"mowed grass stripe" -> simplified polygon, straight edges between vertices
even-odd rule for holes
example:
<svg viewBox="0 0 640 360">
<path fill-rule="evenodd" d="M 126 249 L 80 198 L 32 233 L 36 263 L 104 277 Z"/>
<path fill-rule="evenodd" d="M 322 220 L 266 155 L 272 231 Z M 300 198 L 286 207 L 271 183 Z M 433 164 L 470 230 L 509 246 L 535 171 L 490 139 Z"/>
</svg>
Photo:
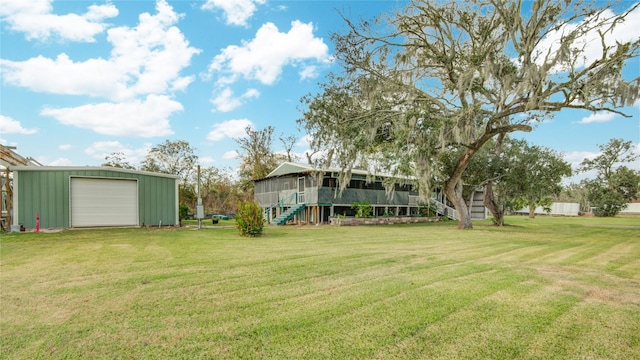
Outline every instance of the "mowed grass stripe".
<svg viewBox="0 0 640 360">
<path fill-rule="evenodd" d="M 639 357 L 640 292 L 637 256 L 640 250 L 634 227 L 638 219 L 597 219 L 537 218 L 508 218 L 512 226 L 500 229 L 478 222 L 474 231 L 455 231 L 453 223 L 350 228 L 320 227 L 268 227 L 265 238 L 241 239 L 234 230 L 159 230 L 131 229 L 72 231 L 54 234 L 13 234 L 0 236 L 0 301 L 1 357 L 18 358 L 361 358 L 548 358 L 567 357 L 624 359 Z"/>
</svg>

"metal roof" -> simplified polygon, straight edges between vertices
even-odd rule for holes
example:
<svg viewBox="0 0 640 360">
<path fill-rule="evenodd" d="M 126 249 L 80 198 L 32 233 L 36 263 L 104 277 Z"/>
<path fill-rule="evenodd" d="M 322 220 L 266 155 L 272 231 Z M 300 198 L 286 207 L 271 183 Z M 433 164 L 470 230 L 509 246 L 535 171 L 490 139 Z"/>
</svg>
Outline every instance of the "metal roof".
<svg viewBox="0 0 640 360">
<path fill-rule="evenodd" d="M 84 166 L 85 167 L 79 166 L 10 166 L 10 171 L 99 171 L 120 172 L 143 175 L 148 175 L 153 176 L 170 178 L 179 179 L 180 177 L 176 175 L 170 174 L 152 172 L 137 170 L 126 169 L 122 168 L 105 166 L 98 167 Z"/>
<path fill-rule="evenodd" d="M 284 162 L 275 169 L 264 178 L 268 178 L 292 174 L 301 173 L 305 173 L 317 171 L 318 172 L 343 172 L 342 168 L 332 167 L 322 168 L 316 167 L 312 165 L 288 162 Z M 370 175 L 378 177 L 389 177 L 392 175 L 386 174 L 372 174 L 366 170 L 358 169 L 352 169 L 350 174 L 361 175 Z"/>
</svg>

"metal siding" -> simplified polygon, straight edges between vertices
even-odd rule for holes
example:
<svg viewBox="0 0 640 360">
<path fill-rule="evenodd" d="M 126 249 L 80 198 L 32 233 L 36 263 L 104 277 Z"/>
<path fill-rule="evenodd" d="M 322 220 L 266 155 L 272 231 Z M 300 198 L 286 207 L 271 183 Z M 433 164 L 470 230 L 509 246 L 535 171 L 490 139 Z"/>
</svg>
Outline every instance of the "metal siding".
<svg viewBox="0 0 640 360">
<path fill-rule="evenodd" d="M 146 192 L 147 183 L 144 177 L 140 176 L 138 179 L 138 186 L 139 184 L 138 193 L 138 208 L 139 214 L 138 212 L 139 223 L 142 227 L 147 224 L 146 214 L 147 214 L 146 208 L 148 207 L 146 199 L 147 199 L 145 192 Z"/>
<path fill-rule="evenodd" d="M 61 217 L 60 222 L 56 224 L 56 226 L 63 227 L 70 227 L 70 208 L 69 204 L 70 198 L 70 185 L 69 181 L 70 177 L 70 171 L 62 171 L 60 175 L 61 186 L 59 190 L 61 193 Z"/>
<path fill-rule="evenodd" d="M 170 182 L 158 181 L 162 186 L 157 190 L 161 193 L 159 197 L 160 197 L 161 201 L 159 203 L 161 211 L 162 217 L 162 224 L 172 224 L 173 222 L 172 212 L 170 211 L 172 207 L 171 202 L 172 204 L 172 197 L 168 196 L 173 192 Z"/>
<path fill-rule="evenodd" d="M 19 204 L 17 217 L 19 224 L 23 224 L 25 227 L 32 228 L 35 226 L 35 222 L 31 221 L 31 217 L 33 206 L 33 199 L 34 191 L 25 191 L 30 188 L 33 181 L 34 174 L 26 172 L 21 172 L 18 177 L 19 184 L 18 185 L 18 198 Z"/>
<path fill-rule="evenodd" d="M 157 224 L 164 223 L 166 224 L 166 219 L 164 219 L 164 195 L 162 189 L 163 182 L 157 181 L 159 179 L 150 179 L 150 182 L 153 184 L 150 190 L 150 195 L 157 199 L 156 205 L 152 207 L 151 212 L 152 216 L 156 219 Z"/>
<path fill-rule="evenodd" d="M 45 205 L 44 203 L 46 200 L 44 196 L 46 193 L 46 188 L 43 192 L 42 186 L 48 183 L 46 174 L 39 173 L 33 178 L 31 183 L 33 194 L 31 205 L 32 210 L 30 216 L 32 217 L 32 221 L 35 228 L 36 218 L 36 213 L 39 213 L 43 211 L 42 206 Z"/>
<path fill-rule="evenodd" d="M 155 225 L 159 225 L 160 221 L 155 210 L 156 207 L 153 202 L 147 201 L 148 206 L 147 209 L 147 216 L 146 216 L 148 224 Z M 157 185 L 152 183 L 152 181 L 147 181 L 145 189 L 145 197 L 149 200 L 151 199 L 160 200 L 156 197 L 154 197 L 154 190 L 157 189 Z"/>
<path fill-rule="evenodd" d="M 48 187 L 47 191 L 46 202 L 42 207 L 47 210 L 42 214 L 40 214 L 40 223 L 41 227 L 50 227 L 58 221 L 59 213 L 60 213 L 57 209 L 57 204 L 61 202 L 59 198 L 60 192 L 56 190 L 59 189 L 59 178 L 58 174 L 52 174 L 48 180 Z M 45 213 L 48 214 L 48 217 L 44 217 Z"/>
<path fill-rule="evenodd" d="M 177 210 L 175 205 L 177 202 L 176 183 L 177 179 L 148 176 L 141 176 L 141 183 L 144 189 L 140 193 L 140 211 L 141 221 L 146 225 L 158 225 L 162 222 L 162 225 L 176 225 Z"/>
<path fill-rule="evenodd" d="M 24 225 L 27 228 L 35 228 L 36 224 L 36 212 L 40 217 L 40 225 L 42 228 L 53 227 L 61 227 L 68 226 L 68 222 L 64 222 L 66 212 L 68 212 L 64 199 L 64 195 L 69 192 L 58 186 L 64 183 L 59 173 L 51 172 L 39 172 L 21 171 L 19 176 L 18 199 L 19 203 L 18 212 L 19 223 Z"/>
<path fill-rule="evenodd" d="M 148 184 L 147 188 L 148 192 L 148 199 L 155 199 L 155 203 L 150 208 L 150 215 L 153 220 L 154 218 L 154 225 L 159 225 L 162 220 L 162 218 L 158 210 L 161 208 L 162 199 L 159 195 L 159 188 L 160 184 L 154 179 L 148 179 Z"/>
<path fill-rule="evenodd" d="M 153 198 L 152 193 L 152 186 L 153 186 L 150 182 L 145 180 L 145 185 L 144 190 L 142 194 L 145 200 L 145 212 L 143 216 L 146 225 L 152 225 L 159 222 L 155 215 L 153 212 L 153 202 L 150 200 Z"/>
<path fill-rule="evenodd" d="M 175 185 L 174 185 L 177 180 L 173 179 L 159 179 L 164 185 L 163 189 L 164 200 L 164 204 L 163 208 L 165 212 L 163 223 L 172 225 L 176 225 L 177 209 L 175 205 L 177 200 L 173 199 L 178 196 L 175 192 Z"/>
</svg>

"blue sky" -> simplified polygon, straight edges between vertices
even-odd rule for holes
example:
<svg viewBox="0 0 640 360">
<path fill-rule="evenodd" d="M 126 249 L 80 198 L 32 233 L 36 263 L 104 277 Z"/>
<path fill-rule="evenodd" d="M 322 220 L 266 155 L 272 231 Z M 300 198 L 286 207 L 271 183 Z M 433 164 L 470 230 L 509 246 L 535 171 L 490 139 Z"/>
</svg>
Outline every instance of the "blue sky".
<svg viewBox="0 0 640 360">
<path fill-rule="evenodd" d="M 151 146 L 168 140 L 187 140 L 194 147 L 202 165 L 233 169 L 238 166 L 236 138 L 243 136 L 248 125 L 261 129 L 271 124 L 275 129 L 274 150 L 281 150 L 279 136 L 295 135 L 300 139 L 294 151 L 301 155 L 308 149 L 304 134 L 299 131 L 296 121 L 300 116 L 299 99 L 307 93 L 314 93 L 326 74 L 339 69 L 331 60 L 334 49 L 328 34 L 346 29 L 338 10 L 350 18 L 368 18 L 404 5 L 404 1 L 289 1 L 243 0 L 173 1 L 169 0 L 107 1 L 0 0 L 1 31 L 0 48 L 1 91 L 0 96 L 0 143 L 17 147 L 17 153 L 34 158 L 45 165 L 78 166 L 99 166 L 111 152 L 123 152 L 129 162 L 137 166 Z M 597 154 L 598 146 L 615 137 L 632 141 L 640 150 L 640 104 L 622 109 L 633 117 L 571 110 L 560 112 L 550 121 L 540 124 L 532 133 L 519 135 L 534 144 L 547 146 L 564 153 L 567 160 L 574 164 Z M 640 36 L 640 20 L 621 26 L 620 37 Z M 636 59 L 625 69 L 629 76 L 640 76 L 640 59 Z M 640 12 L 631 18 L 640 19 Z"/>
</svg>

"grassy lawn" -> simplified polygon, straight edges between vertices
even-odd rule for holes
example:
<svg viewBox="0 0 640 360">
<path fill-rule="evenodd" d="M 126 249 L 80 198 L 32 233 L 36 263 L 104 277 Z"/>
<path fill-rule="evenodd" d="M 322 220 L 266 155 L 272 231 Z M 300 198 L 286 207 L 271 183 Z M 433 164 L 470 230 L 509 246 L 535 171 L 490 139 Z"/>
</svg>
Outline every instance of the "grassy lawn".
<svg viewBox="0 0 640 360">
<path fill-rule="evenodd" d="M 235 229 L 221 228 L 71 230 L 57 233 L 0 234 L 0 357 L 15 359 L 48 358 L 179 358 L 188 359 L 209 358 L 438 359 L 553 359 L 640 359 L 640 222 L 638 218 L 537 218 L 513 217 L 506 220 L 514 226 L 495 228 L 480 222 L 473 231 L 454 230 L 454 223 L 359 227 L 304 226 L 266 227 L 266 236 L 256 239 L 240 238 Z"/>
</svg>

